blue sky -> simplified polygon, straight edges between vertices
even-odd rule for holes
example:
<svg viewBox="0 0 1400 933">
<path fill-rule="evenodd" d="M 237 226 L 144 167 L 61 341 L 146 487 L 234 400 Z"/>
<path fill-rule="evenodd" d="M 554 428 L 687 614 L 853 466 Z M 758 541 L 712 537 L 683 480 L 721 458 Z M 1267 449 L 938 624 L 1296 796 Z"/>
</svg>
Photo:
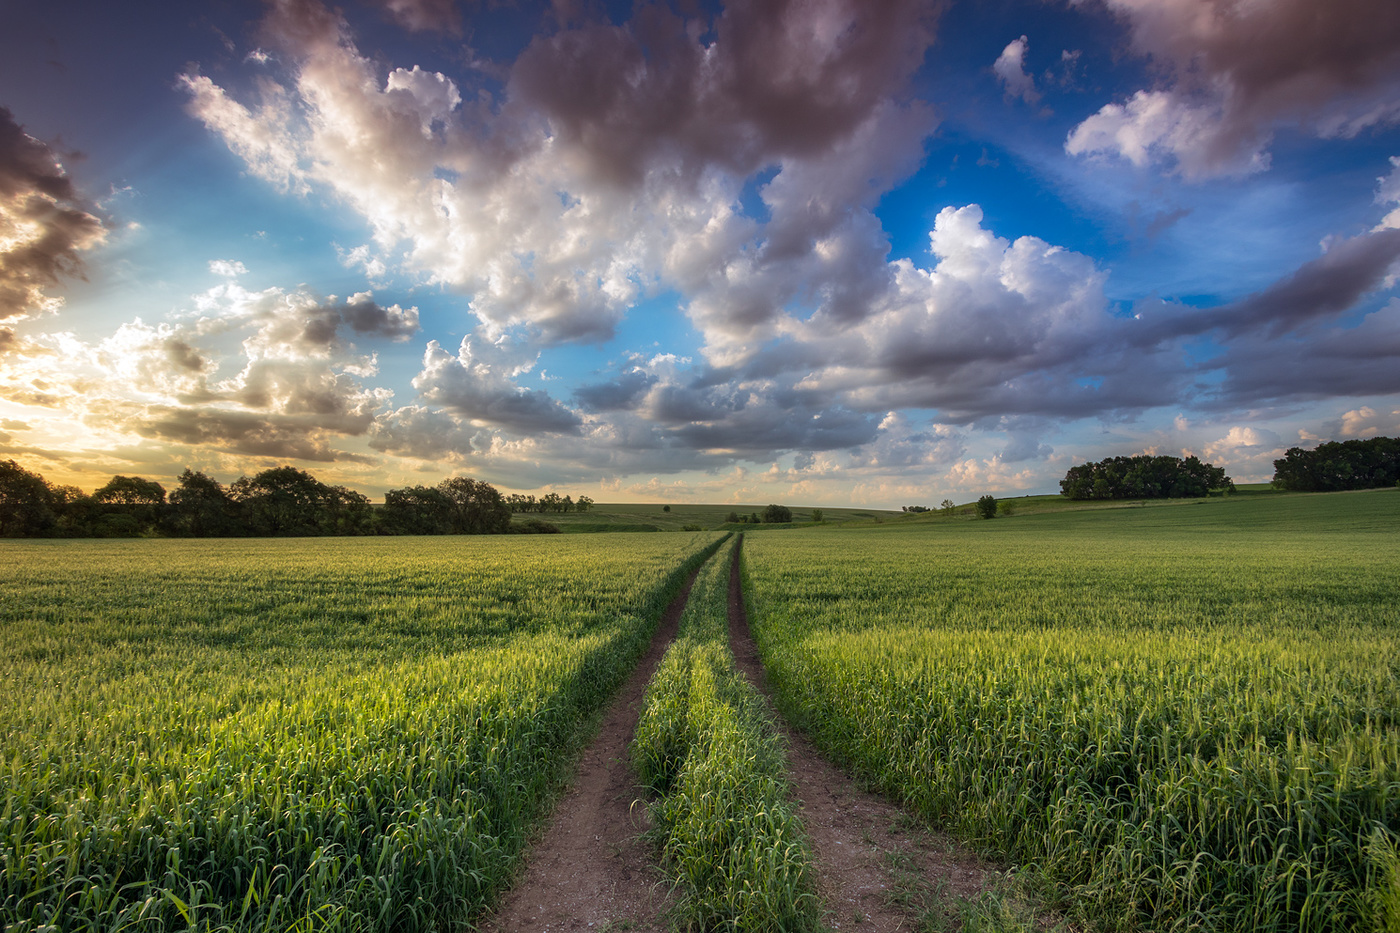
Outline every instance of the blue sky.
<svg viewBox="0 0 1400 933">
<path fill-rule="evenodd" d="M 938 3 L 795 0 L 740 4 L 396 0 L 229 2 L 202 4 L 10 4 L 0 15 L 0 454 L 59 482 L 92 489 L 117 473 L 172 481 L 187 466 L 224 480 L 286 462 L 369 493 L 466 473 L 510 491 L 566 491 L 608 501 L 902 505 L 1051 491 L 1074 462 L 1147 452 L 1200 455 L 1242 481 L 1266 480 L 1287 447 L 1400 432 L 1400 8 L 1384 0 L 1066 0 Z"/>
</svg>

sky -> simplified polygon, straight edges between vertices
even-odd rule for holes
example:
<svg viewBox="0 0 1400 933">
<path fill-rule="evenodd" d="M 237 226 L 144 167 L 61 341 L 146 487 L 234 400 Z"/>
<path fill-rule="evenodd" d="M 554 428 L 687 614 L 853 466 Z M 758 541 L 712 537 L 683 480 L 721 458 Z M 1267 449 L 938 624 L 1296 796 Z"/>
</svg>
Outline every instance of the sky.
<svg viewBox="0 0 1400 933">
<path fill-rule="evenodd" d="M 604 501 L 898 506 L 1053 492 L 1070 465 L 1125 454 L 1199 455 L 1241 482 L 1265 482 L 1288 447 L 1400 433 L 1400 4 L 1388 0 L 776 0 L 722 3 L 465 0 L 292 0 L 117 4 L 56 0 L 0 5 L 0 458 L 89 491 L 122 474 L 174 484 L 187 467 L 225 482 L 285 463 L 369 494 L 468 474 L 508 492 L 583 494 Z"/>
</svg>

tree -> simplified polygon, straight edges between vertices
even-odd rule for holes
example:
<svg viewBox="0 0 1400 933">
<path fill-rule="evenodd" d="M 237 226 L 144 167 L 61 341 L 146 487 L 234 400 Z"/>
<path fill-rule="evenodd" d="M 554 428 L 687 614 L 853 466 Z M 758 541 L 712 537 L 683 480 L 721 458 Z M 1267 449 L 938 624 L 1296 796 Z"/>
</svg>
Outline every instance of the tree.
<svg viewBox="0 0 1400 933">
<path fill-rule="evenodd" d="M 738 511 L 731 510 L 726 517 L 725 521 L 729 523 L 739 523 L 741 520 L 737 512 Z"/>
<path fill-rule="evenodd" d="M 59 501 L 47 482 L 38 474 L 28 472 L 12 459 L 0 462 L 0 535 L 8 537 L 20 537 L 47 534 L 57 526 Z"/>
<path fill-rule="evenodd" d="M 663 506 L 663 512 L 668 513 L 672 510 L 669 504 Z"/>
<path fill-rule="evenodd" d="M 239 504 L 246 528 L 251 534 L 269 536 L 307 536 L 362 533 L 368 529 L 372 514 L 367 497 L 346 488 L 327 486 L 305 472 L 288 465 L 262 471 L 252 478 L 241 477 L 230 486 L 230 497 Z"/>
<path fill-rule="evenodd" d="M 380 512 L 380 528 L 390 534 L 423 535 L 449 534 L 452 530 L 451 515 L 453 504 L 440 489 L 419 485 L 386 491 L 384 505 Z"/>
<path fill-rule="evenodd" d="M 501 494 L 489 484 L 466 477 L 457 477 L 442 481 L 437 488 L 450 502 L 450 522 L 453 534 L 493 534 L 504 533 L 509 529 L 511 513 Z"/>
<path fill-rule="evenodd" d="M 992 519 L 996 517 L 998 504 L 996 499 L 990 495 L 984 495 L 977 500 L 976 509 L 980 518 L 985 519 Z"/>
<path fill-rule="evenodd" d="M 594 501 L 589 497 L 581 494 L 575 502 L 575 509 L 579 512 L 585 512 L 592 508 Z"/>
<path fill-rule="evenodd" d="M 824 514 L 823 510 L 819 508 L 812 509 L 811 520 L 815 523 L 821 523 L 824 519 Z"/>
<path fill-rule="evenodd" d="M 951 499 L 945 498 L 940 504 L 940 509 L 945 516 L 951 516 L 954 512 L 956 505 Z"/>
<path fill-rule="evenodd" d="M 1291 447 L 1283 458 L 1274 461 L 1275 473 L 1272 484 L 1279 488 L 1296 491 L 1330 491 L 1387 487 L 1400 481 L 1400 438 L 1377 437 L 1368 439 L 1325 443 L 1310 451 Z"/>
<path fill-rule="evenodd" d="M 1212 489 L 1232 490 L 1234 485 L 1223 469 L 1202 462 L 1193 455 L 1184 459 L 1168 456 L 1141 455 L 1132 457 L 1117 457 L 1071 467 L 1061 481 L 1061 494 L 1075 500 L 1104 499 L 1188 498 L 1208 495 Z"/>
<path fill-rule="evenodd" d="M 771 504 L 765 508 L 762 518 L 764 523 L 778 524 L 779 523 L 788 523 L 792 521 L 792 514 L 790 508 L 777 504 Z"/>
<path fill-rule="evenodd" d="M 94 493 L 92 499 L 102 507 L 96 530 L 104 536 L 130 536 L 152 532 L 161 518 L 162 509 L 166 502 L 166 492 L 159 483 L 139 477 L 130 477 L 117 475 Z"/>
<path fill-rule="evenodd" d="M 166 518 L 166 526 L 171 533 L 182 536 L 199 537 L 226 536 L 236 534 L 239 530 L 235 504 L 221 484 L 201 472 L 196 472 L 186 468 L 180 476 L 179 484 L 168 496 L 169 508 Z"/>
</svg>

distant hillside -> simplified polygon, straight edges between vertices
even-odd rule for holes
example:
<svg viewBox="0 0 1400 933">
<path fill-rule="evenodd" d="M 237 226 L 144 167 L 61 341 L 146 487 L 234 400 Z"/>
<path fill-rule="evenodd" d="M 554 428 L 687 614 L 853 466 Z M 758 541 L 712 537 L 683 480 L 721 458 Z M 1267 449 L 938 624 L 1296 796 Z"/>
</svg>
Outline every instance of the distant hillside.
<svg viewBox="0 0 1400 933">
<path fill-rule="evenodd" d="M 634 531 L 683 531 L 687 525 L 697 525 L 706 530 L 728 527 L 725 520 L 731 513 L 750 516 L 761 513 L 767 504 L 719 505 L 677 503 L 667 506 L 661 503 L 633 504 L 597 503 L 586 512 L 552 513 L 517 513 L 512 517 L 515 524 L 537 519 L 556 525 L 565 533 Z M 834 508 L 790 505 L 795 525 L 811 524 L 814 507 L 821 510 L 825 524 L 833 524 L 864 521 L 871 522 L 905 518 L 904 514 L 898 511 L 864 508 Z M 757 527 L 740 525 L 733 527 L 744 528 Z"/>
</svg>

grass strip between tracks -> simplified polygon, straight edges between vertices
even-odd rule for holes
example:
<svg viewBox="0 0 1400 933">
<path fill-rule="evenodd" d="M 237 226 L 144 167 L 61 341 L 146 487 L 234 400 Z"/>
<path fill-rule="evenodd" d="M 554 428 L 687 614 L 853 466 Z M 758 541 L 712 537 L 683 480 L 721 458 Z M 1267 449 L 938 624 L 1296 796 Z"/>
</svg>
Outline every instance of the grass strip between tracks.
<svg viewBox="0 0 1400 933">
<path fill-rule="evenodd" d="M 735 540 L 701 570 L 682 618 L 679 635 L 660 665 L 648 690 L 633 749 L 638 775 L 657 797 L 652 805 L 654 830 L 662 849 L 663 867 L 676 880 L 680 926 L 687 928 L 762 931 L 816 930 L 819 907 L 812 889 L 811 856 L 789 799 L 785 756 L 760 694 L 737 672 L 728 643 L 727 597 L 728 577 Z"/>
</svg>

